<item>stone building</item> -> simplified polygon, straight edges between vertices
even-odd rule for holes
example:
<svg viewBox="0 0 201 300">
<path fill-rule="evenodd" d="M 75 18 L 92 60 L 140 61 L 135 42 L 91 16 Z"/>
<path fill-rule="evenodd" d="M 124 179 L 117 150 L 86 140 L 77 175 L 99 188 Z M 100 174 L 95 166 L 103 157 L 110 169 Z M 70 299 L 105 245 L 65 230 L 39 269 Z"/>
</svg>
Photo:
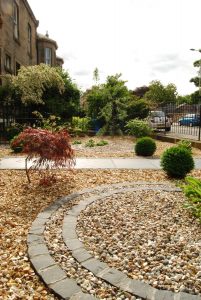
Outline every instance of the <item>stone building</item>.
<svg viewBox="0 0 201 300">
<path fill-rule="evenodd" d="M 39 22 L 35 17 L 33 12 L 27 0 L 0 0 L 0 76 L 8 73 L 16 75 L 21 65 L 22 66 L 26 66 L 44 63 L 54 66 L 62 66 L 63 62 L 63 59 L 56 56 L 57 42 L 49 38 L 48 34 L 42 35 L 37 33 L 37 29 Z"/>
</svg>

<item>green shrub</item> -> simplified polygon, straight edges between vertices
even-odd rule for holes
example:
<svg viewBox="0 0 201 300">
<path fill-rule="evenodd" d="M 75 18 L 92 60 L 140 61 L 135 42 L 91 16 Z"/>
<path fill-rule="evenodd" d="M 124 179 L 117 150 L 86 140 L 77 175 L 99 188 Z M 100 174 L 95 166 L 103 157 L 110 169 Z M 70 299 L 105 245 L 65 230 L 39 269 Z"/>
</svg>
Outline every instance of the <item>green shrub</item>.
<svg viewBox="0 0 201 300">
<path fill-rule="evenodd" d="M 182 140 L 177 143 L 177 144 L 179 147 L 183 147 L 190 151 L 191 154 L 192 152 L 192 145 L 190 141 L 186 140 Z"/>
<path fill-rule="evenodd" d="M 152 138 L 148 137 L 144 137 L 139 139 L 138 139 L 135 145 L 135 151 L 136 155 L 145 156 L 149 156 L 153 155 L 156 150 L 156 144 L 154 140 Z"/>
<path fill-rule="evenodd" d="M 74 133 L 79 136 L 80 135 L 86 134 L 88 132 L 89 128 L 90 119 L 86 117 L 81 118 L 79 117 L 72 117 L 72 129 L 73 133 Z"/>
<path fill-rule="evenodd" d="M 23 143 L 22 141 L 18 141 L 18 139 L 19 135 L 16 135 L 10 142 L 10 146 L 11 150 L 15 153 L 21 153 L 23 149 Z"/>
<path fill-rule="evenodd" d="M 99 141 L 96 145 L 97 146 L 103 146 L 108 145 L 108 142 L 104 140 Z"/>
<path fill-rule="evenodd" d="M 8 140 L 9 141 L 10 141 L 15 137 L 21 132 L 23 131 L 23 125 L 18 123 L 13 123 L 8 127 L 6 129 L 6 137 Z"/>
<path fill-rule="evenodd" d="M 182 188 L 187 198 L 187 200 L 184 205 L 185 208 L 190 210 L 195 217 L 198 218 L 198 219 L 201 224 L 201 181 L 198 179 L 191 177 L 187 177 L 186 180 L 186 185 L 182 186 Z"/>
<path fill-rule="evenodd" d="M 71 143 L 74 145 L 82 144 L 82 142 L 78 140 L 76 140 Z"/>
<path fill-rule="evenodd" d="M 189 173 L 194 167 L 194 163 L 192 155 L 190 151 L 184 147 L 178 146 L 173 146 L 165 151 L 162 156 L 161 161 L 161 165 L 162 169 L 166 172 L 168 176 L 175 178 L 184 178 L 188 172 Z"/>
<path fill-rule="evenodd" d="M 92 139 L 88 140 L 85 144 L 85 147 L 95 147 L 95 141 Z"/>
<path fill-rule="evenodd" d="M 150 136 L 152 133 L 153 132 L 149 125 L 148 125 L 146 121 L 141 120 L 137 119 L 133 119 L 133 120 L 128 121 L 125 127 L 126 127 L 127 131 L 129 135 L 132 135 L 138 138 L 143 137 Z"/>
</svg>

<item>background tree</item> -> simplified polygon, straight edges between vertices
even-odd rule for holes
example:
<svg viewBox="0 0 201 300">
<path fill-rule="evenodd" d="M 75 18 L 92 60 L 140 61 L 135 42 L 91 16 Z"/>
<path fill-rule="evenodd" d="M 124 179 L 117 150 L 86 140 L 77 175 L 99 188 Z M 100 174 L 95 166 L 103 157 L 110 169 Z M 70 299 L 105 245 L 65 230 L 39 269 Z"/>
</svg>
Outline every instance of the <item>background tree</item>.
<svg viewBox="0 0 201 300">
<path fill-rule="evenodd" d="M 42 64 L 37 66 L 22 67 L 19 71 L 18 76 L 7 76 L 10 85 L 15 93 L 15 97 L 14 98 L 21 102 L 24 106 L 28 106 L 31 111 L 36 110 L 40 111 L 44 115 L 50 114 L 54 114 L 64 119 L 69 119 L 74 115 L 78 115 L 80 111 L 80 92 L 78 88 L 75 83 L 73 83 L 68 73 L 57 67 L 51 67 L 47 65 Z"/>
<path fill-rule="evenodd" d="M 150 110 L 150 108 L 149 104 L 146 100 L 142 99 L 140 99 L 137 97 L 133 96 L 133 98 L 129 103 L 127 109 L 127 120 L 135 119 L 136 118 L 143 119 L 147 117 Z"/>
<path fill-rule="evenodd" d="M 160 81 L 156 80 L 157 81 L 152 81 L 149 86 L 149 91 L 145 93 L 144 99 L 150 102 L 150 103 L 154 108 L 154 106 L 163 105 L 168 104 L 166 103 L 176 102 L 177 92 L 177 90 L 175 85 L 171 83 L 166 86 L 163 85 Z"/>
<path fill-rule="evenodd" d="M 200 88 L 200 78 L 201 74 L 199 74 L 199 73 L 201 70 L 200 68 L 201 64 L 201 60 L 196 60 L 198 61 L 195 61 L 193 65 L 195 66 L 193 67 L 199 68 L 198 75 L 199 76 L 193 77 L 195 78 L 190 79 L 190 82 L 194 83 L 195 86 L 199 88 Z M 191 96 L 191 102 L 194 104 L 196 104 L 200 102 L 201 100 L 199 89 L 198 90 L 194 92 Z"/>
<path fill-rule="evenodd" d="M 120 79 L 121 74 L 115 74 L 117 75 L 108 76 L 106 82 L 106 83 L 93 87 L 88 93 L 86 98 L 87 100 L 87 115 L 91 118 L 96 122 L 99 122 L 99 124 L 102 128 L 101 133 L 108 133 L 112 135 L 120 133 L 124 126 L 127 115 L 127 108 L 128 104 L 132 97 L 128 89 L 125 84 L 126 82 Z"/>
<path fill-rule="evenodd" d="M 60 73 L 59 68 L 54 68 L 44 64 L 38 65 L 25 67 L 23 66 L 21 67 L 17 76 L 10 76 L 10 80 L 14 87 L 18 90 L 21 95 L 21 99 L 22 103 L 26 105 L 30 103 L 39 104 L 44 104 L 43 95 L 44 91 L 49 88 L 57 88 L 60 93 L 64 92 L 64 87 L 65 83 Z"/>
<path fill-rule="evenodd" d="M 133 95 L 138 96 L 136 97 L 143 98 L 145 94 L 145 93 L 149 91 L 149 87 L 145 86 L 140 86 L 142 87 L 138 87 L 134 90 L 133 91 Z"/>
<path fill-rule="evenodd" d="M 176 101 L 178 104 L 183 104 L 184 103 L 191 104 L 192 102 L 191 95 L 178 95 Z"/>
<path fill-rule="evenodd" d="M 71 117 L 74 116 L 78 116 L 80 113 L 80 91 L 77 86 L 72 80 L 69 75 L 68 72 L 64 71 L 60 68 L 57 71 L 60 75 L 63 80 L 64 84 L 64 89 L 62 93 L 60 93 L 59 89 L 56 87 L 52 87 L 46 88 L 46 89 L 43 94 L 43 97 L 44 105 L 42 105 L 40 110 L 45 113 L 45 112 L 59 116 L 64 120 L 73 118 Z"/>
<path fill-rule="evenodd" d="M 99 79 L 100 81 L 99 72 L 99 71 L 97 67 L 94 69 L 93 75 L 93 79 L 95 82 L 97 86 Z"/>
</svg>

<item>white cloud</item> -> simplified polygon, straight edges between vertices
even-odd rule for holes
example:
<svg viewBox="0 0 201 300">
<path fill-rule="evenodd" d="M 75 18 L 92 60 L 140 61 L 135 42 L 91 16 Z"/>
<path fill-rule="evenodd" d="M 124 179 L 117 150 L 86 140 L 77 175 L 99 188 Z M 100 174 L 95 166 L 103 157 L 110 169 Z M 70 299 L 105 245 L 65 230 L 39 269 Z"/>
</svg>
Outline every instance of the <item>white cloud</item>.
<svg viewBox="0 0 201 300">
<path fill-rule="evenodd" d="M 105 80 L 106 76 L 116 73 L 123 73 L 123 79 L 128 80 L 128 86 L 132 89 L 146 84 L 155 79 L 160 80 L 165 84 L 171 82 L 177 85 L 179 93 L 184 94 L 193 92 L 196 88 L 188 81 L 197 73 L 192 63 L 200 57 L 198 53 L 189 51 L 190 48 L 201 48 L 200 31 L 200 22 L 201 0 L 195 0 L 84 0 L 58 0 L 55 6 L 55 1 L 45 0 L 28 0 L 36 17 L 40 21 L 39 32 L 44 33 L 48 30 L 50 37 L 56 40 L 59 46 L 58 55 L 63 57 L 65 61 L 64 66 L 83 89 L 91 86 L 93 82 L 93 70 L 97 67 L 101 70 L 100 75 L 101 82 Z"/>
</svg>

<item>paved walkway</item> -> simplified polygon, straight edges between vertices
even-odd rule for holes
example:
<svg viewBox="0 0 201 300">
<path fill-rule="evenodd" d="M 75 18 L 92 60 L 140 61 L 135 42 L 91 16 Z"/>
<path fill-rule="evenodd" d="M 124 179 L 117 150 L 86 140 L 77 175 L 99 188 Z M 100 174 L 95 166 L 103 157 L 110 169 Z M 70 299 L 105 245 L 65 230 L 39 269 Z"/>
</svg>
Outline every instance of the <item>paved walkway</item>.
<svg viewBox="0 0 201 300">
<path fill-rule="evenodd" d="M 156 169 L 161 169 L 160 164 L 160 159 L 144 158 L 93 158 L 87 159 L 89 158 L 77 158 L 76 160 L 76 164 L 75 168 L 78 169 L 153 169 L 158 170 Z M 8 157 L 0 159 L 0 169 L 24 169 L 25 167 L 25 157 L 21 157 L 17 156 L 19 157 Z M 194 159 L 195 163 L 195 169 L 201 169 L 201 158 L 196 158 Z M 30 163 L 27 165 L 29 166 L 32 164 Z"/>
</svg>

